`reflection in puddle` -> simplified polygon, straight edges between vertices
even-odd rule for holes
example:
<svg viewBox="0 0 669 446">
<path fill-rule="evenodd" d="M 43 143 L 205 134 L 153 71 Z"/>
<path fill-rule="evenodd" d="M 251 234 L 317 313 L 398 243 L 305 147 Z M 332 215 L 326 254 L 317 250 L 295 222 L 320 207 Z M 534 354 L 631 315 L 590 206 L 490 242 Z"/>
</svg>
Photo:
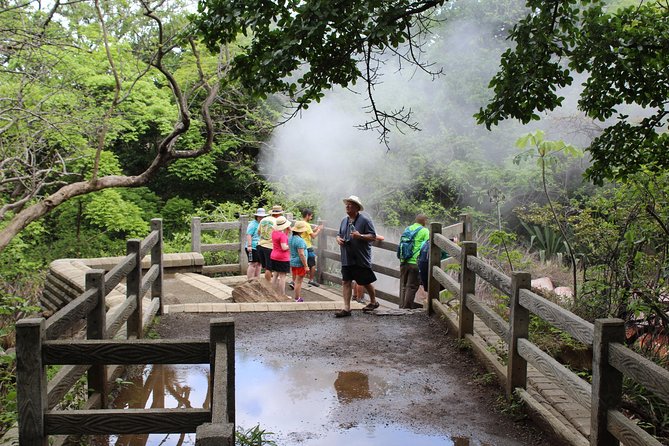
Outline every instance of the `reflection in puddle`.
<svg viewBox="0 0 669 446">
<path fill-rule="evenodd" d="M 368 399 L 372 397 L 369 386 L 369 380 L 368 376 L 360 372 L 354 371 L 346 372 L 340 371 L 334 383 L 334 387 L 336 391 L 339 402 L 345 404 L 357 399 Z"/>
<path fill-rule="evenodd" d="M 468 438 L 450 438 L 416 433 L 401 425 L 392 423 L 365 424 L 364 420 L 343 425 L 336 421 L 335 415 L 354 403 L 383 396 L 390 392 L 397 394 L 400 390 L 393 388 L 381 378 L 356 371 L 340 371 L 307 362 L 288 364 L 276 361 L 262 362 L 256 358 L 239 355 L 236 359 L 236 406 L 237 425 L 248 429 L 258 424 L 262 429 L 276 434 L 272 437 L 278 445 L 328 446 L 332 445 L 363 446 L 372 445 L 397 446 L 410 444 L 416 446 L 475 446 Z M 115 401 L 115 408 L 209 408 L 208 389 L 209 365 L 148 366 L 133 384 L 124 388 Z M 174 434 L 130 435 L 95 437 L 94 445 L 154 446 L 195 445 L 195 434 Z"/>
</svg>

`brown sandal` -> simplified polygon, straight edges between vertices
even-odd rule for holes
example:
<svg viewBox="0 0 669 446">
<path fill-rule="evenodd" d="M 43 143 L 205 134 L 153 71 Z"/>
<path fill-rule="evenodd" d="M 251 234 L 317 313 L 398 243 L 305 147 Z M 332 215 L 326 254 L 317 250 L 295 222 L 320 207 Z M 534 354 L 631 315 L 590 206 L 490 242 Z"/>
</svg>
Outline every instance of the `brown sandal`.
<svg viewBox="0 0 669 446">
<path fill-rule="evenodd" d="M 374 310 L 380 306 L 381 305 L 377 302 L 371 303 L 371 302 L 365 306 L 365 307 L 361 310 L 365 312 Z"/>
<path fill-rule="evenodd" d="M 343 309 L 334 313 L 335 317 L 338 318 L 347 317 L 351 316 L 351 312 L 350 310 L 348 311 L 344 309 Z"/>
</svg>

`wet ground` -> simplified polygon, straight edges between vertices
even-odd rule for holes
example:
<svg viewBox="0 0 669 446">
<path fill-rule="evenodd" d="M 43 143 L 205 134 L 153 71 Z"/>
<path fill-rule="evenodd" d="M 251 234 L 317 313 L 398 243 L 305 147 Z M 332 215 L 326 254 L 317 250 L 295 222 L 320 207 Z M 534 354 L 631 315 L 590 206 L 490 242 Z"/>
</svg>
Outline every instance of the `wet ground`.
<svg viewBox="0 0 669 446">
<path fill-rule="evenodd" d="M 234 315 L 236 327 L 237 426 L 249 428 L 259 424 L 261 428 L 274 433 L 273 439 L 281 446 L 300 445 L 496 445 L 546 445 L 558 443 L 546 437 L 528 421 L 517 421 L 499 411 L 501 389 L 488 383 L 489 379 L 468 352 L 458 350 L 454 339 L 446 335 L 441 324 L 421 313 L 402 316 L 374 316 L 355 312 L 351 318 L 334 319 L 331 312 L 283 312 L 279 313 L 238 313 Z M 141 381 L 147 381 L 149 392 L 126 391 L 127 406 L 202 407 L 206 405 L 208 366 L 157 366 L 145 370 Z M 223 316 L 179 313 L 163 316 L 157 329 L 162 338 L 208 338 L 209 318 Z M 123 437 L 115 444 L 140 445 L 166 445 L 194 444 L 194 435 L 153 435 L 149 437 Z"/>
</svg>

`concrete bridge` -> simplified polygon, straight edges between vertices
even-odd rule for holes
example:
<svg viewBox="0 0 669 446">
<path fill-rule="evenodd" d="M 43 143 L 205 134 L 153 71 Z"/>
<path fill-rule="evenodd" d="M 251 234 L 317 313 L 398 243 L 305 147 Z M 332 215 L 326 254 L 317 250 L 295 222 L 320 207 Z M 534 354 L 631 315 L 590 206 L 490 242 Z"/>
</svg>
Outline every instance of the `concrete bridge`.
<svg viewBox="0 0 669 446">
<path fill-rule="evenodd" d="M 465 216 L 460 223 L 443 228 L 439 223 L 431 226 L 431 270 L 426 311 L 440 316 L 455 335 L 468 341 L 479 357 L 497 377 L 509 398 L 515 394 L 524 401 L 531 414 L 566 444 L 579 445 L 652 445 L 660 444 L 617 410 L 623 373 L 669 401 L 669 374 L 622 345 L 622 321 L 603 320 L 590 324 L 531 291 L 529 273 L 516 273 L 510 278 L 476 256 L 476 244 L 471 241 L 471 221 Z M 146 241 L 136 241 L 126 257 L 99 259 L 65 259 L 52 263 L 42 305 L 55 314 L 51 318 L 77 318 L 61 316 L 63 310 L 72 311 L 75 302 L 87 308 L 76 314 L 85 314 L 91 307 L 83 297 L 92 290 L 102 290 L 109 317 L 119 319 L 123 313 L 130 322 L 119 324 L 113 336 L 142 338 L 142 330 L 155 314 L 183 313 L 205 313 L 233 315 L 240 312 L 270 312 L 335 310 L 341 305 L 336 264 L 340 257 L 333 244 L 334 229 L 325 229 L 318 240 L 319 273 L 321 281 L 331 285 L 305 289 L 305 302 L 233 302 L 232 291 L 236 285 L 245 281 L 243 247 L 240 241 L 208 245 L 200 243 L 200 230 L 234 231 L 242 240 L 245 223 L 244 219 L 238 222 L 210 223 L 193 222 L 193 253 L 162 254 L 161 235 L 156 235 L 151 257 L 144 257 Z M 593 383 L 587 383 L 528 341 L 529 313 L 536 315 L 593 349 Z M 511 298 L 511 313 L 507 322 L 477 297 L 475 292 L 477 280 L 484 281 Z M 239 253 L 239 264 L 205 265 L 203 253 L 217 250 Z M 448 273 L 440 260 L 442 251 L 447 251 L 460 266 L 459 274 Z M 397 312 L 397 297 L 386 291 L 380 295 L 383 311 Z M 92 270 L 106 272 L 107 286 L 94 285 L 89 278 Z M 377 273 L 399 277 L 397 268 L 376 264 L 372 267 Z M 376 242 L 375 249 L 394 251 L 398 245 L 390 242 Z M 132 256 L 138 259 L 135 273 L 120 264 Z M 47 438 L 43 423 L 38 433 L 32 437 Z M 117 277 L 121 271 L 128 276 L 124 283 Z M 460 238 L 461 245 L 450 240 L 455 234 Z M 212 277 L 211 273 L 228 273 L 224 277 Z M 82 326 L 74 326 L 70 334 L 77 332 Z M 26 440 L 23 444 L 43 444 Z M 25 413 L 21 422 L 27 423 Z"/>
</svg>

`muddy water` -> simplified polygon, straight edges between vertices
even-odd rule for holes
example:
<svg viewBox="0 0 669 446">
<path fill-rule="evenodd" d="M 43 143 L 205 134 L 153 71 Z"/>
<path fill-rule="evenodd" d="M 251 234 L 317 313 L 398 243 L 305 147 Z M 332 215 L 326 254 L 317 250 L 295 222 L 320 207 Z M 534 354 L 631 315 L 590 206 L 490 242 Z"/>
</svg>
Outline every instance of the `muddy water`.
<svg viewBox="0 0 669 446">
<path fill-rule="evenodd" d="M 237 382 L 237 426 L 248 429 L 259 424 L 262 429 L 273 433 L 272 437 L 279 446 L 297 445 L 312 446 L 356 445 L 471 446 L 489 444 L 473 438 L 452 436 L 442 432 L 418 432 L 404 425 L 390 422 L 371 422 L 363 419 L 340 424 L 332 420 L 341 419 L 338 413 L 352 409 L 356 404 L 367 403 L 376 398 L 392 397 L 401 400 L 408 395 L 410 387 L 399 387 L 378 376 L 367 374 L 357 370 L 334 370 L 317 362 L 304 361 L 290 364 L 276 359 L 267 361 L 257 357 L 242 354 L 237 356 L 236 368 Z M 149 366 L 131 382 L 127 382 L 115 402 L 115 408 L 209 408 L 208 392 L 209 365 L 191 365 L 161 366 Z M 155 434 L 96 437 L 95 445 L 158 446 L 195 445 L 195 434 Z"/>
</svg>

